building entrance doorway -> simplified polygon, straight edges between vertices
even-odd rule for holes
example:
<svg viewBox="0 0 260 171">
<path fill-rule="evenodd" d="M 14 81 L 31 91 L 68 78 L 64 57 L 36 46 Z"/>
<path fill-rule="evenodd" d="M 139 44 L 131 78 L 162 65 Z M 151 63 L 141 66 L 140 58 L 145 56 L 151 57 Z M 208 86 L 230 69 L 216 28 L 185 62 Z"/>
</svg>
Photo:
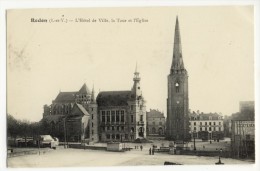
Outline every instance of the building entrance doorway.
<svg viewBox="0 0 260 171">
<path fill-rule="evenodd" d="M 138 130 L 138 134 L 140 137 L 144 137 L 144 128 L 142 127 L 141 126 Z"/>
<path fill-rule="evenodd" d="M 163 129 L 160 127 L 158 130 L 158 134 L 161 135 L 165 134 L 163 133 Z"/>
</svg>

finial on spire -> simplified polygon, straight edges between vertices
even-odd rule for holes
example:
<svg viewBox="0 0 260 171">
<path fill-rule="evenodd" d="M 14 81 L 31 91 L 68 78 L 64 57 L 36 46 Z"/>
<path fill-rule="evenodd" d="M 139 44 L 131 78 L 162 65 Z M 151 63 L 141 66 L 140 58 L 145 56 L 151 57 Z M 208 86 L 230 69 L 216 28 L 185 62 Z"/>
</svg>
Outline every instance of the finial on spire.
<svg viewBox="0 0 260 171">
<path fill-rule="evenodd" d="M 137 73 L 137 60 L 136 62 L 135 73 Z"/>
<path fill-rule="evenodd" d="M 94 82 L 93 84 L 91 96 L 91 101 L 94 102 L 95 102 L 95 95 L 94 86 Z"/>
</svg>

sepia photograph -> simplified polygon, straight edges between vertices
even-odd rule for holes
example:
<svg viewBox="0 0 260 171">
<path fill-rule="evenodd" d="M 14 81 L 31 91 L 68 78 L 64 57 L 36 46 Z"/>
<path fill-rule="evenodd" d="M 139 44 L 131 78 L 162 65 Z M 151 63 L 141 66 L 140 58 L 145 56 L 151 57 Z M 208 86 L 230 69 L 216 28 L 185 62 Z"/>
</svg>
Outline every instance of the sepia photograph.
<svg viewBox="0 0 260 171">
<path fill-rule="evenodd" d="M 254 34 L 255 28 L 254 5 L 221 5 L 217 6 L 167 6 L 121 7 L 42 8 L 6 9 L 6 162 L 7 168 L 32 168 L 130 166 L 198 165 L 254 165 L 256 156 L 255 147 L 255 45 Z"/>
</svg>

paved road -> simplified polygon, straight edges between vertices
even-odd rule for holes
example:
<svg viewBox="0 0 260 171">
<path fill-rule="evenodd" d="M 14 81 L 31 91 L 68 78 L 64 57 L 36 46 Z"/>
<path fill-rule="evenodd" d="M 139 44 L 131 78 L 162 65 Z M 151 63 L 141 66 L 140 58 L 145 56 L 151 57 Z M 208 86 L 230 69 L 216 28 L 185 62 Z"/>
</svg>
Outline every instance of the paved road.
<svg viewBox="0 0 260 171">
<path fill-rule="evenodd" d="M 175 162 L 186 165 L 192 165 L 196 164 L 203 165 L 214 165 L 219 159 L 215 157 L 203 157 L 183 155 L 179 156 L 180 155 L 159 154 L 157 153 L 152 156 L 148 154 L 148 150 L 136 150 L 124 152 L 113 152 L 93 150 L 73 149 L 58 149 L 56 150 L 52 150 L 44 154 L 40 155 L 31 155 L 9 158 L 8 161 L 8 167 L 54 167 L 91 166 L 121 166 L 152 165 L 163 165 L 164 161 Z M 253 164 L 253 161 L 244 161 L 232 159 L 227 159 L 225 158 L 221 160 L 226 164 Z"/>
</svg>

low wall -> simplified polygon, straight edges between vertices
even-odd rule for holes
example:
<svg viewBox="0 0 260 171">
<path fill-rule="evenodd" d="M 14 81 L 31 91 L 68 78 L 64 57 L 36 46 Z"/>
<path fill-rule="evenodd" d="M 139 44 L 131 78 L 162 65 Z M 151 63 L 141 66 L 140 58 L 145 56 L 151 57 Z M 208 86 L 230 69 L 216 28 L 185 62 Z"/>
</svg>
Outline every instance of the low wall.
<svg viewBox="0 0 260 171">
<path fill-rule="evenodd" d="M 113 142 L 115 143 L 107 143 L 107 151 L 123 151 L 122 144 L 117 142 Z"/>
<path fill-rule="evenodd" d="M 181 153 L 179 154 L 184 155 L 190 155 L 205 156 L 218 156 L 220 155 L 219 151 L 201 151 L 187 150 L 183 150 L 179 152 Z M 221 154 L 222 157 L 231 157 L 231 155 L 230 151 L 223 151 Z"/>
<path fill-rule="evenodd" d="M 97 146 L 84 146 L 80 144 L 69 144 L 69 148 L 84 149 L 99 150 L 107 150 L 107 147 Z"/>
</svg>

